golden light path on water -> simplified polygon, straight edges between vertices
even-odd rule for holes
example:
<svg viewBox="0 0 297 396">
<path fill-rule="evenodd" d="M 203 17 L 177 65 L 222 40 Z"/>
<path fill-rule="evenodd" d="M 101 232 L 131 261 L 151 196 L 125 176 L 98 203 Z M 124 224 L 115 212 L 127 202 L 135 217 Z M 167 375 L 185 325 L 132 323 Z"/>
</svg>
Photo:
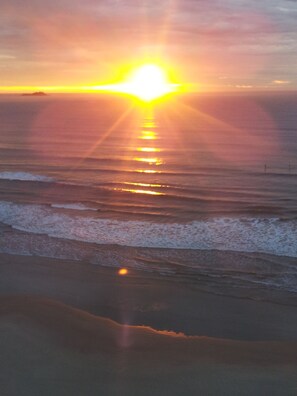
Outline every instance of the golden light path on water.
<svg viewBox="0 0 297 396">
<path fill-rule="evenodd" d="M 120 82 L 112 84 L 99 85 L 88 87 L 95 91 L 112 92 L 131 95 L 144 102 L 150 102 L 176 92 L 180 91 L 181 87 L 180 84 L 176 84 L 171 82 L 168 76 L 168 71 L 166 66 L 156 64 L 146 63 L 131 71 L 129 74 L 123 75 Z"/>
<path fill-rule="evenodd" d="M 140 162 L 146 162 L 144 163 L 159 165 L 163 163 L 163 161 L 159 158 L 143 158 L 135 157 L 134 160 Z"/>
<path fill-rule="evenodd" d="M 142 120 L 136 141 L 145 141 L 145 145 L 141 146 L 136 145 L 135 147 L 131 147 L 131 151 L 140 152 L 144 155 L 141 157 L 136 156 L 131 158 L 135 162 L 143 165 L 143 169 L 136 169 L 136 173 L 151 174 L 161 173 L 155 168 L 164 163 L 163 159 L 160 157 L 152 157 L 151 153 L 161 153 L 161 148 L 155 146 L 155 142 L 158 140 L 157 125 L 152 111 L 150 108 L 145 114 Z M 136 194 L 159 195 L 164 195 L 164 193 L 157 190 L 155 190 L 166 186 L 157 183 L 134 182 L 132 181 L 122 183 L 128 187 L 122 188 L 115 188 L 114 190 Z"/>
<path fill-rule="evenodd" d="M 157 195 L 164 195 L 164 193 L 162 193 L 155 191 L 139 189 L 130 189 L 122 188 L 118 189 L 118 188 L 113 189 L 117 191 L 117 190 L 125 192 L 129 192 L 139 194 Z"/>
<path fill-rule="evenodd" d="M 162 172 L 154 170 L 148 169 L 137 169 L 136 172 L 141 173 L 146 173 L 151 174 L 160 173 Z"/>
<path fill-rule="evenodd" d="M 142 131 L 142 134 L 141 139 L 146 140 L 156 140 L 157 138 L 156 134 L 154 133 L 156 132 L 150 131 Z"/>
<path fill-rule="evenodd" d="M 166 187 L 165 185 L 157 184 L 140 183 L 132 182 L 125 182 L 122 184 L 131 185 L 143 187 Z"/>
<path fill-rule="evenodd" d="M 153 147 L 139 147 L 138 146 L 137 151 L 144 152 L 161 152 L 161 149 Z"/>
</svg>

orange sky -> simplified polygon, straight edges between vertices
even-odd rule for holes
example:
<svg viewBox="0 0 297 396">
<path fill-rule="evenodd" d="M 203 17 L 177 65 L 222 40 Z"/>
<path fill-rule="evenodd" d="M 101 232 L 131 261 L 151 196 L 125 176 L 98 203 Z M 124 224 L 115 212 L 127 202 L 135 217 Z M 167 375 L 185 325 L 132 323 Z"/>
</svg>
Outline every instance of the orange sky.
<svg viewBox="0 0 297 396">
<path fill-rule="evenodd" d="M 191 89 L 208 90 L 296 89 L 297 37 L 297 2 L 287 0 L 245 0 L 207 1 L 197 0 L 87 0 L 83 2 L 78 0 L 2 0 L 0 6 L 0 67 L 2 92 L 13 88 L 21 90 L 27 87 L 63 87 L 77 87 L 116 83 L 132 68 L 147 61 L 165 64 L 173 81 L 191 84 Z"/>
</svg>

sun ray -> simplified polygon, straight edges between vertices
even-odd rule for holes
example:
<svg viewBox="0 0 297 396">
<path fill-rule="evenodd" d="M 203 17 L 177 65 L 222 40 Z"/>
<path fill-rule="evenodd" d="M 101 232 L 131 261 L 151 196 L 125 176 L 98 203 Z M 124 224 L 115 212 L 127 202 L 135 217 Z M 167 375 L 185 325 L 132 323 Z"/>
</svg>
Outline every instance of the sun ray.
<svg viewBox="0 0 297 396">
<path fill-rule="evenodd" d="M 131 112 L 132 111 L 134 106 L 130 106 L 125 112 L 120 115 L 120 116 L 112 125 L 85 153 L 77 164 L 69 170 L 69 174 L 70 174 L 80 167 L 89 156 L 94 152 L 96 148 L 100 146 L 103 142 L 113 131 Z"/>
<path fill-rule="evenodd" d="M 121 83 L 115 84 L 96 86 L 93 87 L 94 90 L 115 92 L 132 95 L 145 102 L 150 102 L 163 96 L 177 91 L 181 85 L 170 83 L 163 68 L 155 64 L 145 64 L 134 71 L 127 80 Z"/>
</svg>

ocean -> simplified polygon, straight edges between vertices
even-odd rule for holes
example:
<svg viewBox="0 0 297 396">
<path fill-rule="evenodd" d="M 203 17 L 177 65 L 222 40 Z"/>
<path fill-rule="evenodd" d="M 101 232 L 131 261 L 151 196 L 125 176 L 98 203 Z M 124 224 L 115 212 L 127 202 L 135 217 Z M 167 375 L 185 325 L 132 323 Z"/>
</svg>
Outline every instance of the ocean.
<svg viewBox="0 0 297 396">
<path fill-rule="evenodd" d="M 81 260 L 96 264 L 118 267 L 124 266 L 175 276 L 186 273 L 220 279 L 234 287 L 266 287 L 297 293 L 297 94 L 280 92 L 261 94 L 204 94 L 175 96 L 151 105 L 142 105 L 128 97 L 109 95 L 49 95 L 45 97 L 0 95 L 0 253 L 31 255 Z M 234 254 L 227 264 L 212 266 L 206 256 L 210 252 Z M 197 255 L 202 251 L 206 254 L 203 264 Z M 260 259 L 258 266 L 250 257 L 256 254 Z M 241 259 L 235 260 L 236 254 L 240 254 Z"/>
</svg>

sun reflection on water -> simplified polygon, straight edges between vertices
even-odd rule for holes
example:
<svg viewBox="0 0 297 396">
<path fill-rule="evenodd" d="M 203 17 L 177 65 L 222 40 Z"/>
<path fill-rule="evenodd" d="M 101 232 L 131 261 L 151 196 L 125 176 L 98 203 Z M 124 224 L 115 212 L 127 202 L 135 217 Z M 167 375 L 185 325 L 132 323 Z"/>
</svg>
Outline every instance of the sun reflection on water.
<svg viewBox="0 0 297 396">
<path fill-rule="evenodd" d="M 157 191 L 150 190 L 136 189 L 118 188 L 116 188 L 113 190 L 125 192 L 129 192 L 139 194 L 157 195 L 163 195 L 165 194 Z"/>
<path fill-rule="evenodd" d="M 151 114 L 146 117 L 148 118 L 145 118 L 143 124 L 142 123 L 142 128 L 156 128 L 157 125 L 156 124 L 154 117 L 152 113 L 149 113 Z"/>
<path fill-rule="evenodd" d="M 137 169 L 136 172 L 139 173 L 145 173 L 150 174 L 161 173 L 160 171 L 149 169 Z"/>
<path fill-rule="evenodd" d="M 142 120 L 140 128 L 135 138 L 136 145 L 131 147 L 130 150 L 137 152 L 141 152 L 142 156 L 131 157 L 133 162 L 143 165 L 144 168 L 134 169 L 134 172 L 150 175 L 161 173 L 161 172 L 157 167 L 164 164 L 164 160 L 160 156 L 156 157 L 152 156 L 152 153 L 159 153 L 163 150 L 156 146 L 156 142 L 159 138 L 158 133 L 158 125 L 152 111 L 148 111 L 144 118 Z M 136 180 L 134 181 L 126 181 L 122 183 L 126 186 L 124 187 L 114 189 L 118 191 L 140 194 L 145 194 L 158 196 L 166 194 L 154 189 L 161 189 L 167 186 L 156 183 L 152 183 L 141 180 Z M 139 142 L 143 141 L 143 147 Z"/>
<path fill-rule="evenodd" d="M 155 184 L 143 183 L 129 182 L 125 182 L 122 184 L 131 185 L 143 187 L 151 187 L 149 188 L 156 187 L 166 187 L 166 186 L 159 184 Z"/>
<path fill-rule="evenodd" d="M 143 162 L 145 163 L 159 165 L 163 163 L 163 161 L 159 158 L 145 158 L 135 157 L 134 160 L 139 162 Z"/>
<path fill-rule="evenodd" d="M 160 148 L 152 147 L 139 147 L 138 146 L 137 151 L 144 152 L 160 152 L 161 150 Z"/>
<path fill-rule="evenodd" d="M 147 140 L 157 140 L 157 137 L 155 132 L 153 131 L 142 131 L 141 134 L 140 139 Z"/>
</svg>

